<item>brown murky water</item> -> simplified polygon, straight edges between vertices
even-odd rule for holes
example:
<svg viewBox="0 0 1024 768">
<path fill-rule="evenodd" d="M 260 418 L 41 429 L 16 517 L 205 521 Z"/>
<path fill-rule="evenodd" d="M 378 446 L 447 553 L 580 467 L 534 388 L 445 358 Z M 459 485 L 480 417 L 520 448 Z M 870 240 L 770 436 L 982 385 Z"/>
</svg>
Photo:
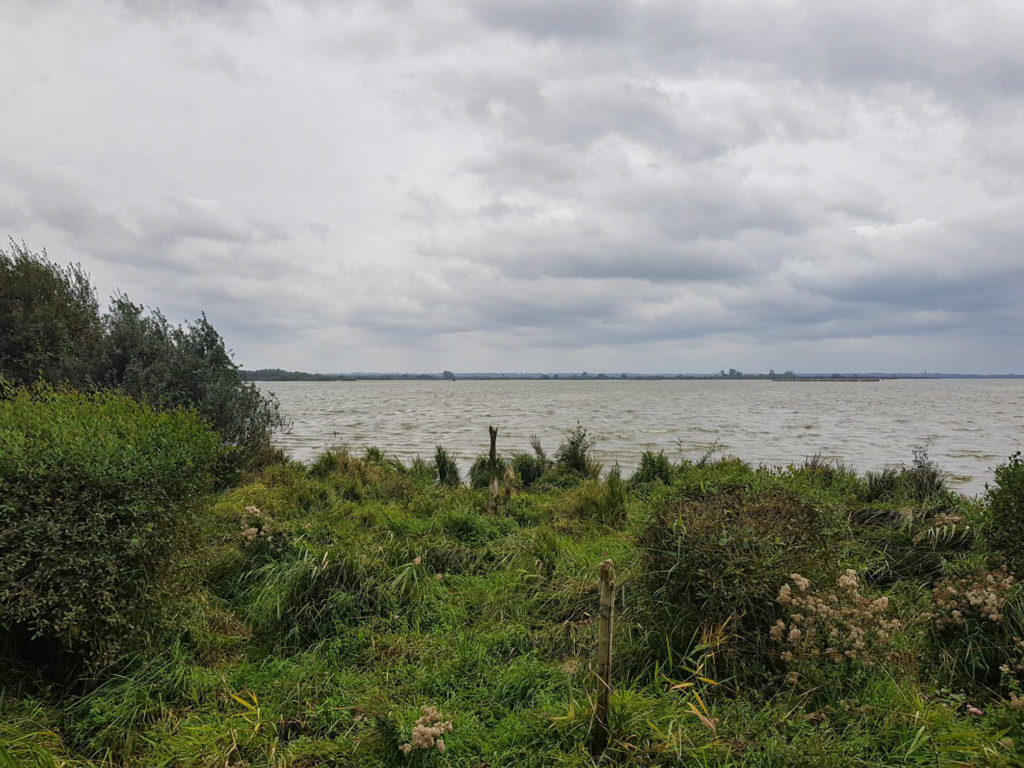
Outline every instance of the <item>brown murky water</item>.
<svg viewBox="0 0 1024 768">
<path fill-rule="evenodd" d="M 276 440 L 293 457 L 307 461 L 328 446 L 344 444 L 360 449 L 373 444 L 402 459 L 432 456 L 435 444 L 442 444 L 465 465 L 487 448 L 489 423 L 499 427 L 499 451 L 527 450 L 530 435 L 536 434 L 551 454 L 565 431 L 580 423 L 599 436 L 595 452 L 607 465 L 618 462 L 626 472 L 632 470 L 644 450 L 663 450 L 672 458 L 698 458 L 713 445 L 755 464 L 786 465 L 817 453 L 864 471 L 911 460 L 914 446 L 927 444 L 930 456 L 949 474 L 951 485 L 967 495 L 982 492 L 995 467 L 1024 444 L 1024 380 L 897 380 L 874 383 L 806 383 L 605 380 L 575 381 L 457 381 L 263 382 L 259 387 L 276 394 L 293 428 Z"/>
</svg>

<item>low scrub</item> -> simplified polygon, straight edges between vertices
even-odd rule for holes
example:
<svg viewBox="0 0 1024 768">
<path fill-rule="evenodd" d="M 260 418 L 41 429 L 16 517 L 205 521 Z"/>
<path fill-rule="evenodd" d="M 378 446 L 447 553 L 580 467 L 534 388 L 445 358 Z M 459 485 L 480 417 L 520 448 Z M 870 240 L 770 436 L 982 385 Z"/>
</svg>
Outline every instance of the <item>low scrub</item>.
<svg viewBox="0 0 1024 768">
<path fill-rule="evenodd" d="M 125 643 L 145 639 L 144 618 L 162 569 L 187 526 L 191 501 L 211 488 L 210 471 L 220 452 L 218 437 L 194 412 L 182 410 L 161 412 L 124 396 L 110 393 L 84 394 L 39 387 L 15 389 L 0 404 L 0 515 L 5 523 L 0 539 L 0 635 L 17 654 L 27 654 L 45 662 L 60 660 L 97 666 L 113 661 Z"/>
<path fill-rule="evenodd" d="M 990 508 L 990 518 L 987 530 L 987 539 L 990 547 L 1005 558 L 1009 567 L 1020 579 L 1024 580 L 1024 462 L 1021 457 L 1021 453 L 1017 452 L 1005 463 L 995 468 L 995 484 L 987 490 L 987 498 Z"/>
<path fill-rule="evenodd" d="M 679 649 L 703 633 L 720 633 L 733 639 L 723 647 L 720 659 L 731 672 L 740 660 L 757 663 L 766 656 L 769 629 L 780 613 L 775 599 L 781 586 L 793 571 L 817 576 L 835 569 L 835 547 L 827 534 L 832 524 L 827 516 L 801 498 L 785 492 L 746 492 L 725 493 L 669 504 L 650 521 L 638 540 L 642 564 L 643 609 L 650 627 L 657 627 L 654 649 Z"/>
</svg>

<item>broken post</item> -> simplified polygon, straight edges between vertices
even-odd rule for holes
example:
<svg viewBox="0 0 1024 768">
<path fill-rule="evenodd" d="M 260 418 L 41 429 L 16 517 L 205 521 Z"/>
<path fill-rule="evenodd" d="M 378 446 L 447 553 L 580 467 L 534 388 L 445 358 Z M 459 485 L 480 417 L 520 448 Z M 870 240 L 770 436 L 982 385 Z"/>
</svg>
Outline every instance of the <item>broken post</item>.
<svg viewBox="0 0 1024 768">
<path fill-rule="evenodd" d="M 611 665 L 615 586 L 613 561 L 607 558 L 600 564 L 600 596 L 597 677 L 597 692 L 594 729 L 592 734 L 591 754 L 596 757 L 603 753 L 607 746 L 609 735 L 609 724 L 608 719 L 612 667 Z"/>
</svg>

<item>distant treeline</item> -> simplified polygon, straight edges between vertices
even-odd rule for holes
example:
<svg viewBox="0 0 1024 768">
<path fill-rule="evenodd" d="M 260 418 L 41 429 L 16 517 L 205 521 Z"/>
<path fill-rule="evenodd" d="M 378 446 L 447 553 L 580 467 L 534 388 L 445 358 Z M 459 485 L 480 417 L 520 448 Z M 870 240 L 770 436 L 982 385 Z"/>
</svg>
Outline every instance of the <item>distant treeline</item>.
<svg viewBox="0 0 1024 768">
<path fill-rule="evenodd" d="M 999 378 L 1024 378 L 1022 374 L 923 373 L 795 373 L 791 371 L 777 373 L 773 370 L 766 373 L 746 373 L 732 369 L 715 373 L 598 373 L 480 372 L 453 373 L 448 370 L 440 374 L 428 373 L 395 373 L 361 372 L 342 374 L 309 373 L 272 368 L 253 370 L 238 370 L 239 378 L 244 381 L 346 381 L 369 380 L 455 380 L 459 379 L 482 380 L 670 380 L 862 380 L 868 377 L 875 379 Z"/>
<path fill-rule="evenodd" d="M 290 371 L 274 368 L 268 369 L 248 370 L 240 369 L 237 374 L 242 381 L 320 381 L 353 380 L 352 377 L 339 374 L 331 374 L 311 373 L 299 371 Z"/>
</svg>

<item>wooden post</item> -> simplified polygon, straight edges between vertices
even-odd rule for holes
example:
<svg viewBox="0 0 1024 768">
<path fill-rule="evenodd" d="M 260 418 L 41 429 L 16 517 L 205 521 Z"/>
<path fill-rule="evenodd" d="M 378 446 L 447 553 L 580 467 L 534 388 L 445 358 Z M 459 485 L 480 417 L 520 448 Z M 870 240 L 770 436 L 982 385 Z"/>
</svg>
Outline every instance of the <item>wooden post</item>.
<svg viewBox="0 0 1024 768">
<path fill-rule="evenodd" d="M 496 438 L 499 430 L 493 426 L 489 426 L 490 446 L 489 460 L 490 476 L 489 488 L 490 492 L 490 503 L 493 508 L 495 506 L 498 492 L 499 484 L 496 448 Z"/>
<path fill-rule="evenodd" d="M 607 558 L 600 564 L 600 597 L 597 675 L 597 695 L 594 727 L 591 744 L 591 754 L 596 757 L 602 754 L 607 746 L 609 735 L 609 724 L 608 719 L 610 694 L 612 689 L 611 681 L 612 667 L 612 639 L 614 616 L 615 585 L 613 561 Z"/>
</svg>

